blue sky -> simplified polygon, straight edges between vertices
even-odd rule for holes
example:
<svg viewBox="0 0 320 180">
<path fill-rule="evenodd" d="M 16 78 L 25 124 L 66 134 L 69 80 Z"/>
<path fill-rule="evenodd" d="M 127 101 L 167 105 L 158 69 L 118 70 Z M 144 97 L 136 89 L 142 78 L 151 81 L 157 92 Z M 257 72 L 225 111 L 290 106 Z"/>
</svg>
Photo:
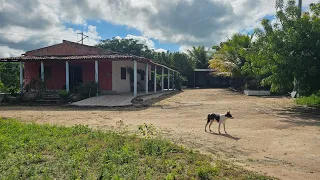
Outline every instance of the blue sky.
<svg viewBox="0 0 320 180">
<path fill-rule="evenodd" d="M 172 52 L 176 51 L 180 51 L 184 52 L 194 46 L 203 46 L 210 47 L 226 40 L 236 33 L 252 33 L 255 28 L 259 27 L 261 19 L 265 17 L 272 20 L 275 14 L 275 0 L 168 0 L 56 0 L 52 1 L 38 0 L 4 0 L 0 5 L 0 57 L 18 56 L 29 50 L 40 48 L 62 42 L 63 39 L 76 42 L 81 39 L 77 33 L 82 31 L 91 37 L 83 42 L 88 45 L 94 45 L 101 39 L 105 39 L 118 36 L 122 38 L 133 38 L 146 45 L 150 48 L 160 52 L 168 50 Z M 318 2 L 318 0 L 303 0 L 303 5 L 305 11 L 309 4 Z"/>
</svg>

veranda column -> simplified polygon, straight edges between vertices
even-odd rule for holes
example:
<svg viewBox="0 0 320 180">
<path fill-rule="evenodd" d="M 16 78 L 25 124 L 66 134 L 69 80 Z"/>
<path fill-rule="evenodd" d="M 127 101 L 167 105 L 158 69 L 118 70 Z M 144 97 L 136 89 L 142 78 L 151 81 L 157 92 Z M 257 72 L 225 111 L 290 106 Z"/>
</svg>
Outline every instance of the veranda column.
<svg viewBox="0 0 320 180">
<path fill-rule="evenodd" d="M 95 83 L 98 83 L 99 82 L 98 71 L 98 62 L 96 59 L 95 64 Z M 97 94 L 96 94 L 98 97 L 98 88 L 97 90 Z"/>
<path fill-rule="evenodd" d="M 161 82 L 162 91 L 164 91 L 164 67 L 162 67 L 162 84 Z"/>
<path fill-rule="evenodd" d="M 173 83 L 172 88 L 174 91 L 175 89 L 175 78 L 174 80 L 175 76 L 175 72 L 173 71 L 171 72 L 173 73 L 172 76 L 173 80 L 172 85 Z"/>
<path fill-rule="evenodd" d="M 149 65 L 147 64 L 145 64 L 145 75 L 146 73 L 145 78 L 145 93 L 148 94 L 149 92 L 148 91 L 149 85 L 148 87 L 149 77 Z"/>
<path fill-rule="evenodd" d="M 23 91 L 23 63 L 24 62 L 20 61 L 20 92 L 22 95 Z"/>
<path fill-rule="evenodd" d="M 168 92 L 170 89 L 170 70 L 168 69 L 167 68 L 168 72 Z"/>
<path fill-rule="evenodd" d="M 154 93 L 157 93 L 157 66 L 153 67 L 155 68 L 154 73 Z"/>
<path fill-rule="evenodd" d="M 69 88 L 69 64 L 67 60 L 66 63 L 66 91 L 67 91 L 71 90 Z"/>
<path fill-rule="evenodd" d="M 138 96 L 137 95 L 137 62 L 138 61 L 134 60 L 134 97 Z"/>
<path fill-rule="evenodd" d="M 44 82 L 44 64 L 42 60 L 41 63 L 41 81 Z"/>
</svg>

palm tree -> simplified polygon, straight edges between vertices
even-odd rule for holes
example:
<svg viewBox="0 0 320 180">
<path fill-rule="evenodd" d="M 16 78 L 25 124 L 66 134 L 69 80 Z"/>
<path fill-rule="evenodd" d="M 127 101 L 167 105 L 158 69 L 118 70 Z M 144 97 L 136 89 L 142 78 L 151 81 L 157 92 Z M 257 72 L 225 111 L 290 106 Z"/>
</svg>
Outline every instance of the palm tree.
<svg viewBox="0 0 320 180">
<path fill-rule="evenodd" d="M 246 61 L 245 56 L 246 52 L 251 46 L 252 39 L 253 35 L 251 37 L 247 35 L 236 34 L 230 39 L 226 42 L 222 43 L 218 46 L 213 47 L 216 51 L 212 58 L 209 62 L 209 67 L 213 69 L 217 70 L 217 74 L 220 74 L 229 76 L 233 76 L 233 77 L 242 75 L 241 74 L 241 67 L 244 66 L 244 65 Z"/>
<path fill-rule="evenodd" d="M 203 69 L 207 69 L 209 64 L 208 65 L 209 59 L 209 52 L 204 48 L 206 47 L 202 46 L 197 47 L 193 46 L 192 50 L 188 50 L 188 54 L 193 60 L 196 64 L 196 68 Z"/>
<path fill-rule="evenodd" d="M 284 0 L 276 0 L 276 9 L 278 9 L 282 10 L 284 6 Z"/>
</svg>

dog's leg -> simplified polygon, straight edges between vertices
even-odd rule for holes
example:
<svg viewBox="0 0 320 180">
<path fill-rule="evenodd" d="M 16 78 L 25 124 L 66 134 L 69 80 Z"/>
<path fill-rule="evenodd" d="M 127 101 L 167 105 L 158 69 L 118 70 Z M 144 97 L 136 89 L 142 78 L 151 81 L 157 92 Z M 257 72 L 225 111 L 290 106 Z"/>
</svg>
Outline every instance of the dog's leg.
<svg viewBox="0 0 320 180">
<path fill-rule="evenodd" d="M 220 129 L 220 125 L 222 124 L 219 123 L 218 131 L 220 135 L 221 134 Z"/>
<path fill-rule="evenodd" d="M 213 119 L 210 123 L 209 128 L 210 132 L 212 132 L 211 127 L 211 126 L 213 122 Z"/>
<path fill-rule="evenodd" d="M 206 123 L 205 128 L 205 132 L 207 132 L 206 127 L 207 129 L 207 125 L 210 123 Z"/>
<path fill-rule="evenodd" d="M 223 123 L 224 129 L 225 134 L 227 134 L 226 130 L 225 129 L 225 123 Z"/>
</svg>

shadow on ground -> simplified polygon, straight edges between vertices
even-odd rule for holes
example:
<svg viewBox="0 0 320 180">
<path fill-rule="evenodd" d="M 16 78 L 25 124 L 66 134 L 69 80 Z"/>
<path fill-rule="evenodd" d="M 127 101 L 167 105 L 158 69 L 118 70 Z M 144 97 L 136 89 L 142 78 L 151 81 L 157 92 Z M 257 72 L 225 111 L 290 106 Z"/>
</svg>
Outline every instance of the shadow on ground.
<svg viewBox="0 0 320 180">
<path fill-rule="evenodd" d="M 240 140 L 242 138 L 235 137 L 229 134 L 222 134 L 211 132 L 206 132 L 213 135 L 220 136 L 224 137 L 229 138 L 236 141 Z"/>
<path fill-rule="evenodd" d="M 293 107 L 288 109 L 276 110 L 276 113 L 281 116 L 285 116 L 288 117 L 284 120 L 282 120 L 283 122 L 292 123 L 296 125 L 303 126 L 320 126 L 320 108 L 315 108 L 296 106 L 298 107 Z"/>
<path fill-rule="evenodd" d="M 54 105 L 56 104 L 50 105 L 29 104 L 10 104 L 0 105 L 0 111 L 18 111 L 16 110 L 23 111 L 35 111 L 33 110 L 42 111 L 141 111 L 147 109 L 151 107 L 157 107 L 153 105 L 161 101 L 181 93 L 183 91 L 179 91 L 177 92 L 168 94 L 161 96 L 158 98 L 152 99 L 147 101 L 143 101 L 138 103 L 134 103 L 134 105 L 132 106 L 120 107 L 80 107 L 72 106 L 68 104 L 62 105 Z"/>
</svg>

